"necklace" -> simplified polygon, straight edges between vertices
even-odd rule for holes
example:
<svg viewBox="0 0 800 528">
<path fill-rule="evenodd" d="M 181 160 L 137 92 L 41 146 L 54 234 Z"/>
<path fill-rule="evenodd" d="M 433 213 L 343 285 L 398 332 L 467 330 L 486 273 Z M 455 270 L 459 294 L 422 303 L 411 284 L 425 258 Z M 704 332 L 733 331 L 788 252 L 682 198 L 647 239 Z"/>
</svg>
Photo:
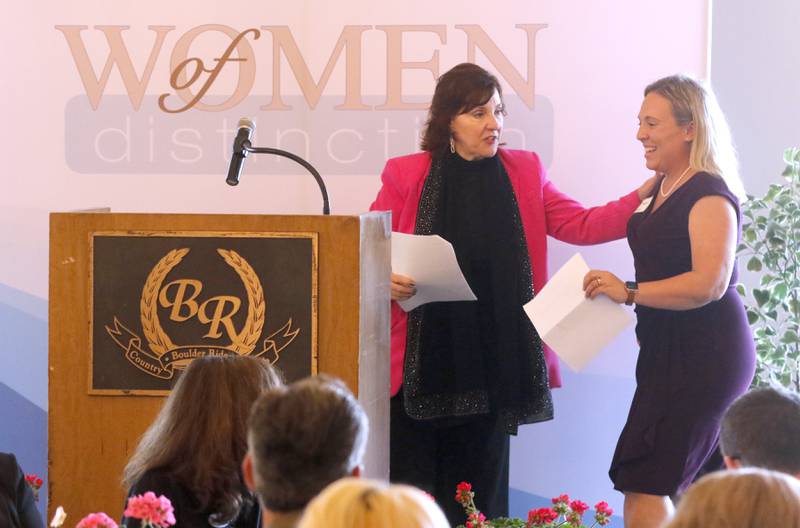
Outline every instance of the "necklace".
<svg viewBox="0 0 800 528">
<path fill-rule="evenodd" d="M 678 184 L 689 171 L 691 169 L 691 165 L 684 170 L 678 178 L 673 184 L 667 192 L 665 193 L 663 189 L 663 185 L 665 178 L 661 182 L 659 191 L 660 191 L 661 196 L 666 198 L 675 188 Z"/>
</svg>

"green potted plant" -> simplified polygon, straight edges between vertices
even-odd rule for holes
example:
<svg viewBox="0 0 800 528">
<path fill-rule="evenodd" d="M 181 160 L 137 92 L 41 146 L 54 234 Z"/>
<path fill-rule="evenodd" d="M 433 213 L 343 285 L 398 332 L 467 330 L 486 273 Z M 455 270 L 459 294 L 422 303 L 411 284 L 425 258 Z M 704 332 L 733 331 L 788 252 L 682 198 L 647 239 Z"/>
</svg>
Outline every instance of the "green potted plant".
<svg viewBox="0 0 800 528">
<path fill-rule="evenodd" d="M 783 155 L 786 167 L 783 173 L 784 183 L 771 185 L 762 198 L 751 197 L 742 205 L 743 221 L 742 240 L 736 252 L 745 260 L 747 269 L 760 275 L 759 284 L 749 292 L 744 285 L 738 284 L 737 289 L 744 298 L 748 319 L 754 333 L 757 355 L 755 386 L 780 385 L 800 393 L 800 255 L 800 148 L 788 148 Z"/>
</svg>

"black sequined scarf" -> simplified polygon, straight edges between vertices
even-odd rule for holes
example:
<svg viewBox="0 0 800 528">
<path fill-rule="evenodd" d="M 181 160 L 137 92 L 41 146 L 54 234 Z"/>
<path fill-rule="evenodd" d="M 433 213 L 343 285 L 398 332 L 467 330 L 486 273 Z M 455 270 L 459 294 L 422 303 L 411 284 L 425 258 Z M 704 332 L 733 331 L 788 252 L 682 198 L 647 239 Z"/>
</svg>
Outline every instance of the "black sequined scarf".
<svg viewBox="0 0 800 528">
<path fill-rule="evenodd" d="M 452 243 L 460 266 L 479 301 L 434 303 L 421 306 L 409 313 L 404 372 L 404 394 L 406 411 L 412 418 L 450 421 L 454 418 L 489 413 L 500 413 L 510 434 L 516 433 L 517 425 L 552 419 L 553 410 L 541 340 L 521 307 L 533 297 L 531 265 L 516 199 L 507 174 L 498 157 L 466 162 L 456 154 L 434 159 L 424 186 L 416 219 L 415 234 L 436 234 Z"/>
</svg>

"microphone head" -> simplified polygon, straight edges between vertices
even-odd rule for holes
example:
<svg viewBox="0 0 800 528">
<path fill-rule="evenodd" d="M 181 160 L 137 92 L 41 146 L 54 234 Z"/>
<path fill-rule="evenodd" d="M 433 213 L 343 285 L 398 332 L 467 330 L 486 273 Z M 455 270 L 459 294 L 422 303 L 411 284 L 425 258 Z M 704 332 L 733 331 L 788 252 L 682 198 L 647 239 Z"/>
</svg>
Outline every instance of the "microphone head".
<svg viewBox="0 0 800 528">
<path fill-rule="evenodd" d="M 242 117 L 238 122 L 237 127 L 237 129 L 246 128 L 250 130 L 251 132 L 255 130 L 256 127 L 255 122 L 246 117 Z"/>
<path fill-rule="evenodd" d="M 228 175 L 226 181 L 229 185 L 234 186 L 239 183 L 239 179 L 244 161 L 248 154 L 247 150 L 250 146 L 250 140 L 253 134 L 255 127 L 255 123 L 251 120 L 247 118 L 241 118 L 237 125 L 238 130 L 233 145 L 233 150 L 229 167 Z"/>
</svg>

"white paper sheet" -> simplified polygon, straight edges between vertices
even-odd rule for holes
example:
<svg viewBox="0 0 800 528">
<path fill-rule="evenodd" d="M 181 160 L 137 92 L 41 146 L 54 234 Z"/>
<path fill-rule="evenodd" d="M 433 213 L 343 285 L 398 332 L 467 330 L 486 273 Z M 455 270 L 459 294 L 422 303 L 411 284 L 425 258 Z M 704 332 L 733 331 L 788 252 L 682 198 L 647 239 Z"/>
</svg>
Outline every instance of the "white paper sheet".
<svg viewBox="0 0 800 528">
<path fill-rule="evenodd" d="M 391 242 L 392 272 L 412 278 L 416 285 L 416 294 L 407 300 L 399 302 L 402 310 L 409 311 L 425 303 L 449 301 L 475 301 L 476 297 L 469 286 L 459 267 L 452 245 L 437 235 L 415 235 L 393 232 Z"/>
<path fill-rule="evenodd" d="M 584 276 L 590 269 L 580 254 L 575 254 L 549 281 L 543 289 L 528 303 L 524 306 L 525 311 L 542 339 L 568 366 L 577 371 L 581 369 L 598 354 L 634 320 L 633 313 L 602 295 L 592 300 L 586 298 L 582 286 Z"/>
</svg>

